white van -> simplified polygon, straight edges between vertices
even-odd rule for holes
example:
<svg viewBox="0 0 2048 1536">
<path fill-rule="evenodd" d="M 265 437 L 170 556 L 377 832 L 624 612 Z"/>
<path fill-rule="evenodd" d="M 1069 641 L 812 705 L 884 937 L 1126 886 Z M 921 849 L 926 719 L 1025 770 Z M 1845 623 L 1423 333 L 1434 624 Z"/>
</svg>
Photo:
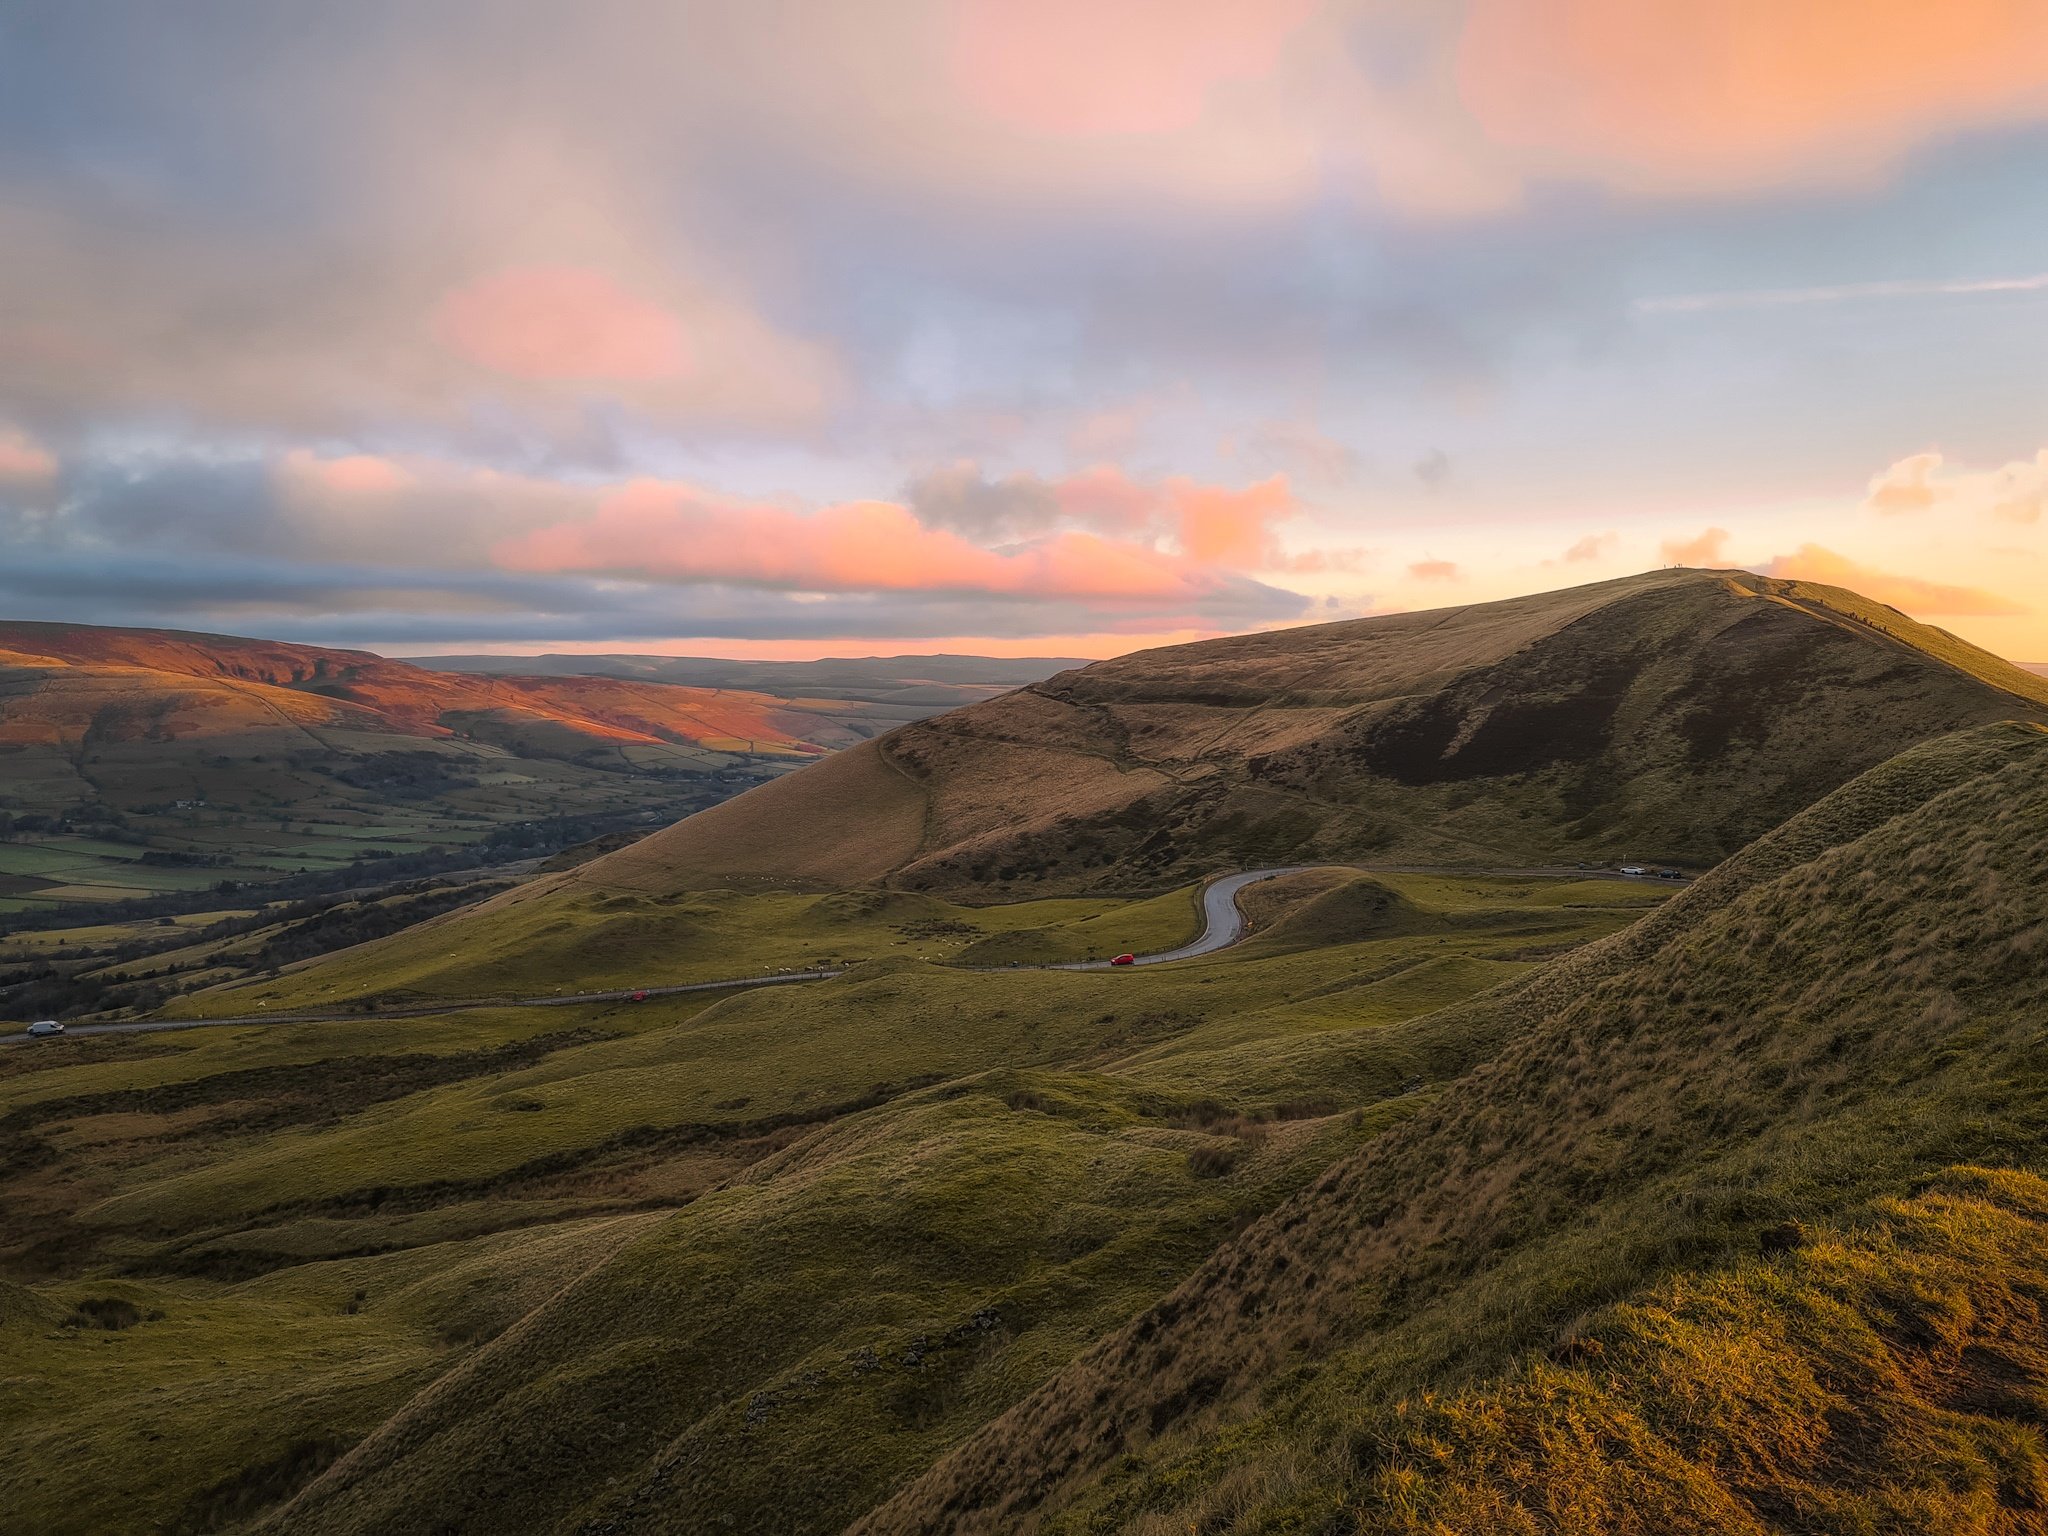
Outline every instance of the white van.
<svg viewBox="0 0 2048 1536">
<path fill-rule="evenodd" d="M 65 1025 L 58 1021 L 48 1019 L 34 1022 L 27 1026 L 26 1033 L 32 1037 L 44 1037 L 64 1034 Z"/>
</svg>

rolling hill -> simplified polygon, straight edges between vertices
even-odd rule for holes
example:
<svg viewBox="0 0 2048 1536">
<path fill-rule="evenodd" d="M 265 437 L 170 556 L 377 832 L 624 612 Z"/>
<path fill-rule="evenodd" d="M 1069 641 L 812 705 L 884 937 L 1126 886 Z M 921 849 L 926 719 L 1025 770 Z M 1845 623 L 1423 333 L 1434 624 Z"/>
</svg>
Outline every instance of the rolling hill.
<svg viewBox="0 0 2048 1536">
<path fill-rule="evenodd" d="M 1252 1533 L 2030 1531 L 2048 1504 L 2048 1182 L 2048 686 L 1850 593 L 1722 572 L 1664 572 L 1542 598 L 1179 647 L 1102 664 L 830 756 L 624 850 L 250 985 L 183 1000 L 215 1014 L 324 1000 L 331 1022 L 33 1042 L 0 1054 L 0 1428 L 0 1503 L 43 1536 L 154 1530 L 336 1536 L 466 1533 Z M 1251 939 L 1210 957 L 1127 972 L 1007 968 L 1180 941 L 1195 916 L 1194 870 L 1271 858 L 1274 821 L 1231 817 L 1269 793 L 1312 822 L 1289 875 L 1254 888 Z M 694 979 L 831 963 L 845 974 L 804 986 L 505 1006 L 595 977 Z M 1569 861 L 1623 838 L 1715 866 L 1684 885 L 1494 865 Z"/>
<path fill-rule="evenodd" d="M 1216 869 L 1329 858 L 1481 866 L 1632 858 L 1707 867 L 1907 743 L 2009 716 L 2048 721 L 2048 681 L 1845 590 L 1733 572 L 1674 570 L 1502 602 L 1240 636 L 1126 655 L 914 725 L 689 820 L 580 872 L 583 882 L 649 892 L 763 877 L 828 884 L 873 883 L 953 894 L 1152 889 Z"/>
<path fill-rule="evenodd" d="M 223 868 L 244 876 L 320 866 L 363 848 L 408 849 L 474 840 L 480 829 L 520 819 L 643 812 L 665 821 L 767 776 L 943 707 L 947 701 L 825 699 L 611 676 L 481 676 L 435 671 L 361 652 L 172 631 L 0 622 L 0 810 L 13 822 L 72 834 L 48 846 L 0 850 L 0 901 L 90 901 L 190 884 L 193 870 Z"/>
<path fill-rule="evenodd" d="M 584 757 L 638 748 L 657 761 L 672 747 L 812 757 L 864 737 L 841 713 L 787 697 L 600 677 L 488 677 L 439 672 L 366 653 L 212 635 L 9 622 L 0 626 L 0 681 L 10 702 L 5 719 L 9 743 L 43 738 L 61 747 L 263 734 L 329 731 L 348 737 L 392 735 L 500 746 L 534 756 Z"/>
<path fill-rule="evenodd" d="M 1318 861 L 1484 869 L 1616 864 L 1629 859 L 1706 868 L 1906 744 L 2008 717 L 2048 722 L 2048 682 L 1851 592 L 1730 572 L 1672 570 L 1499 603 L 1276 631 L 1131 654 L 897 729 L 691 816 L 619 850 L 263 989 L 205 1003 L 239 1010 L 377 991 L 379 977 L 417 998 L 471 996 L 511 936 L 565 985 L 594 978 L 628 929 L 652 956 L 690 953 L 691 892 L 887 888 L 976 905 L 1050 896 L 1156 894 L 1215 871 Z"/>
<path fill-rule="evenodd" d="M 369 1057 L 255 1035 L 188 1048 L 172 1063 L 82 1059 L 3 1092 L 14 1133 L 77 1149 L 78 1167 L 17 1179 L 16 1229 L 45 1201 L 43 1265 L 102 1247 L 127 1269 L 5 1292 L 19 1379 L 46 1385 L 15 1495 L 68 1514 L 50 1530 L 217 1526 L 318 1536 L 523 1528 L 559 1532 L 1285 1531 L 2022 1529 L 2048 1485 L 2038 1298 L 2048 1287 L 2048 1080 L 2038 1053 L 2048 915 L 2048 731 L 2007 723 L 1923 743 L 1848 783 L 1631 925 L 1600 919 L 1548 964 L 1527 959 L 1539 911 L 1501 879 L 1318 876 L 1272 916 L 1268 946 L 1153 975 L 969 974 L 898 963 L 664 1018 L 483 1016 L 369 1032 Z M 118 1472 L 124 1439 L 94 1408 L 115 1380 L 163 1386 L 138 1423 L 159 1448 L 148 1481 Z M 119 1325 L 90 1351 L 60 1341 L 86 1327 Z M 293 1103 L 322 1083 L 334 1109 L 309 1117 Z"/>
<path fill-rule="evenodd" d="M 2048 1358 L 2038 1304 L 2048 1277 L 2048 1082 L 2039 1051 L 2048 969 L 2048 731 L 1995 725 L 1906 752 L 1796 817 L 1639 924 L 1461 1010 L 1505 1046 L 1491 1061 L 1213 1254 L 1198 1272 L 852 1529 L 861 1534 L 1024 1530 L 2018 1530 L 2035 1528 L 2048 1486 Z"/>
</svg>

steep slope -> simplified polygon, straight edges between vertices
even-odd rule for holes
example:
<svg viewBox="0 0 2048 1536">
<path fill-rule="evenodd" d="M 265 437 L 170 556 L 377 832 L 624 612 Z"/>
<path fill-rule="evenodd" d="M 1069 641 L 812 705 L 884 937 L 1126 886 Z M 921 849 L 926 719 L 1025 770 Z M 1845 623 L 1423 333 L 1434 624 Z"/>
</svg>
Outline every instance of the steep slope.
<svg viewBox="0 0 2048 1536">
<path fill-rule="evenodd" d="M 2048 1188 L 2022 1172 L 2048 1155 L 2048 1075 L 2039 1053 L 2048 977 L 2048 732 L 1993 726 L 1907 752 L 1817 805 L 1639 924 L 1463 1011 L 1507 1041 L 1499 1055 L 1214 1254 L 1198 1273 L 856 1527 L 865 1533 L 1057 1530 L 2031 1530 L 2048 1483 L 2039 1437 L 2048 1385 L 2037 1307 L 2048 1273 Z"/>
<path fill-rule="evenodd" d="M 963 895 L 1017 886 L 1056 891 L 1145 887 L 1224 867 L 1335 858 L 1488 865 L 1634 857 L 1707 866 L 1906 744 L 2005 717 L 2048 720 L 2048 682 L 1848 591 L 1731 572 L 1673 570 L 1498 603 L 1241 636 L 1133 654 L 892 732 L 862 756 L 818 769 L 808 790 L 783 785 L 688 819 L 618 860 L 591 863 L 578 878 L 646 891 L 728 880 L 741 862 L 755 876 L 870 881 Z M 865 830 L 871 817 L 907 825 L 914 795 L 921 831 L 915 851 Z"/>
</svg>

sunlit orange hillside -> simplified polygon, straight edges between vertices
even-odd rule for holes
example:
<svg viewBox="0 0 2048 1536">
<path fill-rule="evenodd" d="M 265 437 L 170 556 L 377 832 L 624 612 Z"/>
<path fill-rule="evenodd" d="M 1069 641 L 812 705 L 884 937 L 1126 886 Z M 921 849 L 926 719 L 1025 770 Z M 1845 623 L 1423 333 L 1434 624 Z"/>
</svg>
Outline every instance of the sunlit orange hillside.
<svg viewBox="0 0 2048 1536">
<path fill-rule="evenodd" d="M 158 739 L 296 728 L 384 731 L 430 737 L 464 736 L 528 750 L 628 743 L 693 745 L 760 754 L 814 756 L 872 733 L 854 729 L 824 706 L 808 708 L 770 695 L 596 678 L 487 677 L 438 672 L 360 652 L 174 631 L 24 623 L 0 624 L 0 684 L 9 699 L 0 740 L 39 744 L 146 736 Z"/>
</svg>

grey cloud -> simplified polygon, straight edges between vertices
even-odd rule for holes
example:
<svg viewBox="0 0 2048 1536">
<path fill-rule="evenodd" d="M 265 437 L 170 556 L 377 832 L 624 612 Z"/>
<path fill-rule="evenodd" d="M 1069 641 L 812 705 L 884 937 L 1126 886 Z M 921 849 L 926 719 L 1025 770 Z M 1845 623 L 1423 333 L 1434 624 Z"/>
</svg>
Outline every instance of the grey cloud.
<svg viewBox="0 0 2048 1536">
<path fill-rule="evenodd" d="M 981 543 L 1004 543 L 1034 537 L 1049 531 L 1059 518 L 1058 498 L 1050 486 L 1036 476 L 1014 474 L 993 482 L 973 463 L 965 463 L 930 472 L 906 485 L 903 495 L 921 522 L 929 527 L 950 529 Z"/>
<path fill-rule="evenodd" d="M 1311 600 L 1246 578 L 1228 577 L 1172 608 L 1135 612 L 1130 607 L 1100 608 L 1084 602 L 909 594 L 848 594 L 817 598 L 728 587 L 519 576 L 490 571 L 419 571 L 207 555 L 153 556 L 96 548 L 29 552 L 0 566 L 0 617 L 211 630 L 332 644 L 642 640 L 675 638 L 1008 637 L 1099 632 L 1145 633 L 1180 628 L 1242 629 L 1298 618 Z"/>
</svg>

